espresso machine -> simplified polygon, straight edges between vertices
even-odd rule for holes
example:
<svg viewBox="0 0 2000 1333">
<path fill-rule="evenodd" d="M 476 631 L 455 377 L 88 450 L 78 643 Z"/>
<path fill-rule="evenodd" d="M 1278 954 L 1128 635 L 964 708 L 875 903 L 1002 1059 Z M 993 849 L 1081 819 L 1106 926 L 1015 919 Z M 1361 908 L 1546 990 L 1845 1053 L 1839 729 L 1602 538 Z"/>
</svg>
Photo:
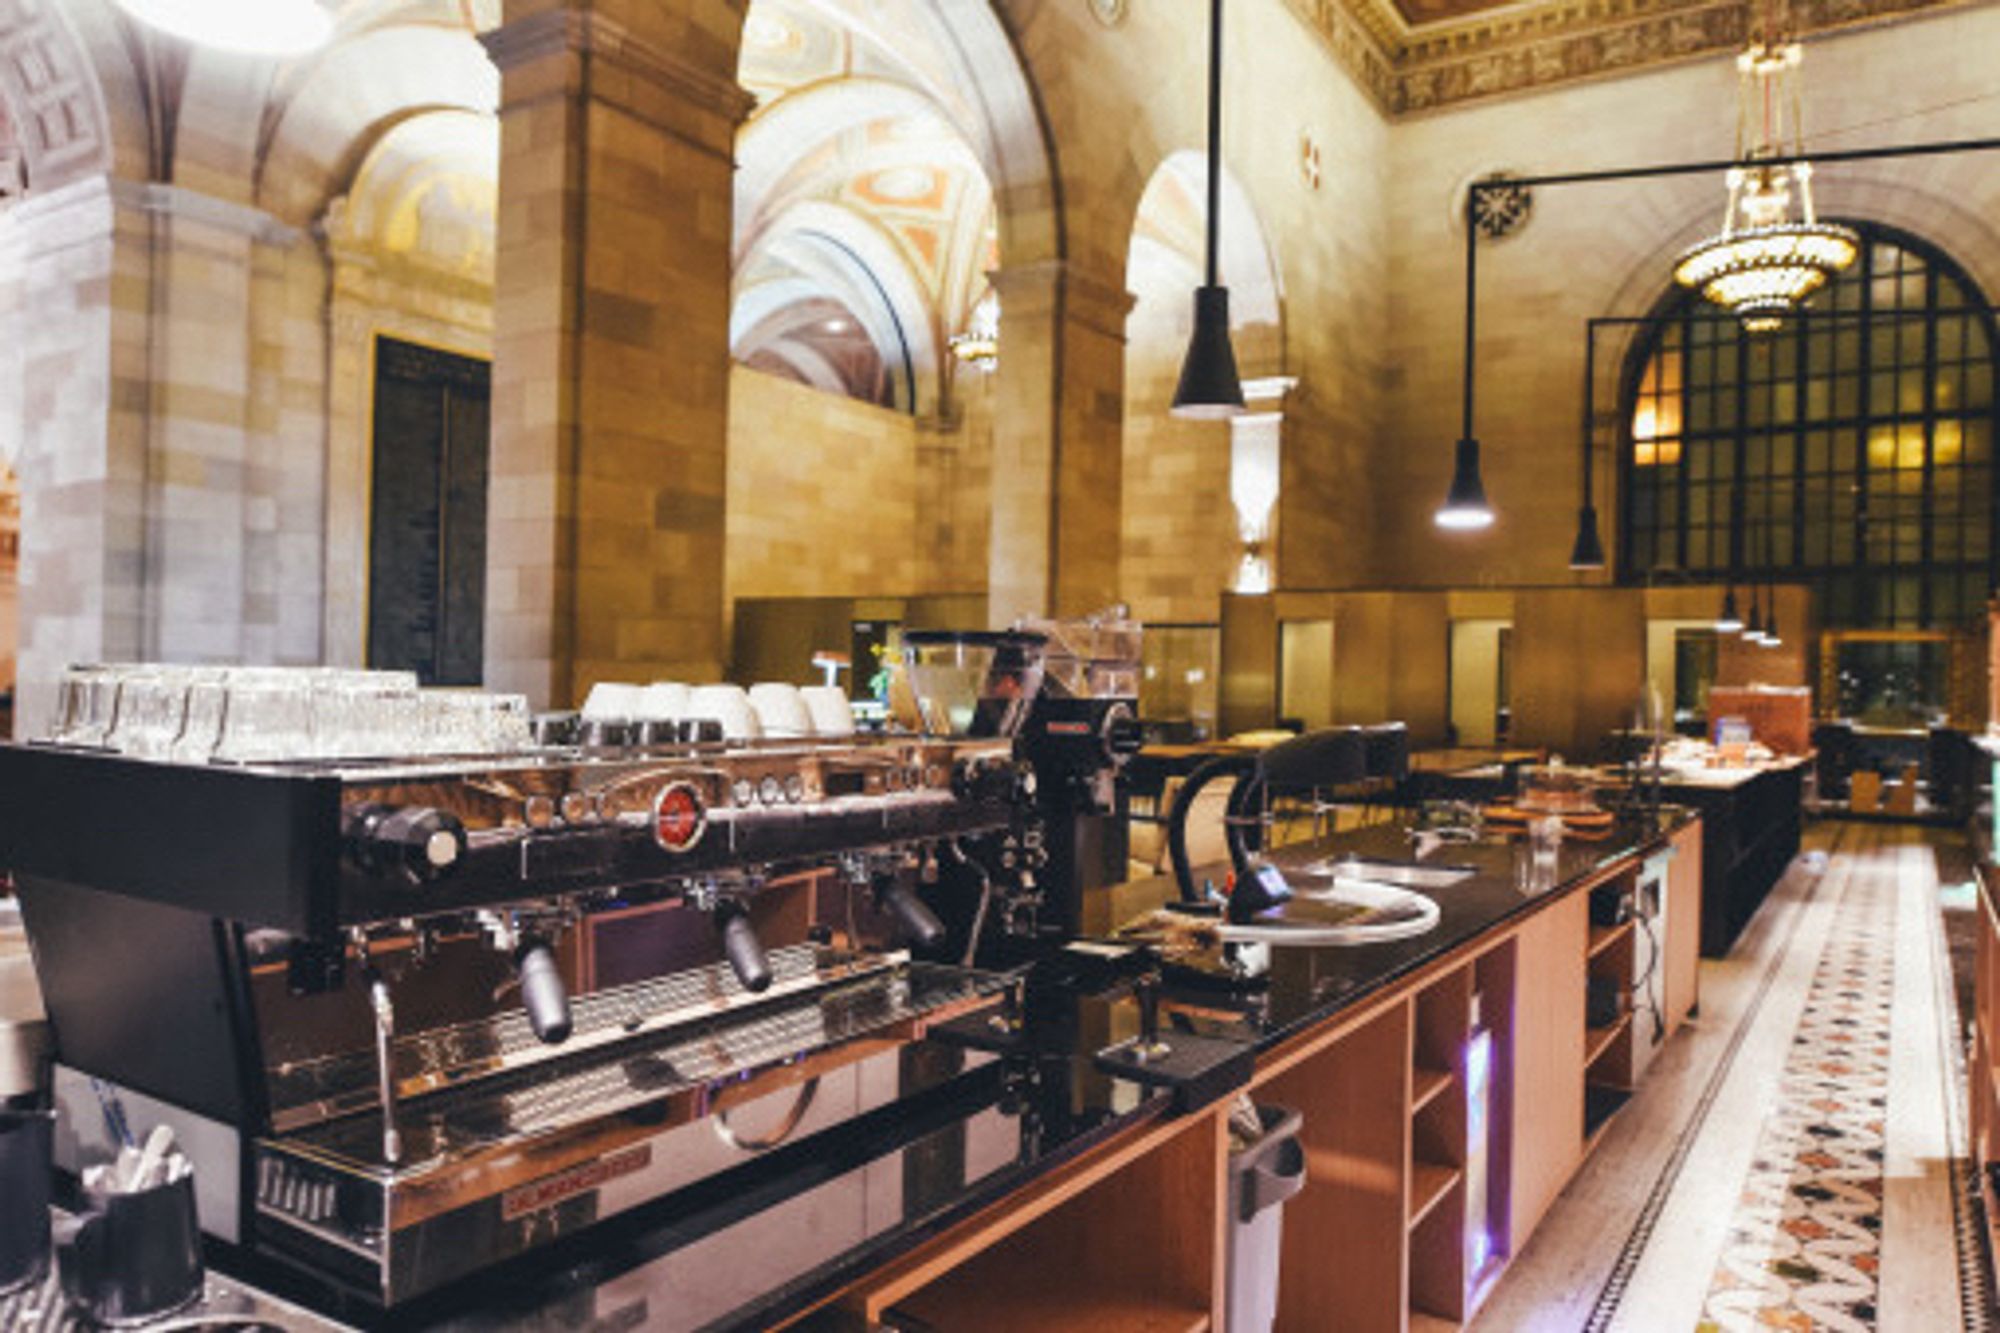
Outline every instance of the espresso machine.
<svg viewBox="0 0 2000 1333">
<path fill-rule="evenodd" d="M 1076 933 L 1081 896 L 1110 874 L 1099 829 L 1117 817 L 1136 678 L 1136 626 L 1125 674 L 1075 659 L 1043 633 L 969 634 L 907 649 L 915 727 L 878 736 L 723 741 L 708 724 L 528 718 L 521 700 L 324 670 L 80 669 L 66 685 L 54 740 L 0 747 L 0 869 L 14 876 L 56 1047 L 59 1161 L 71 1171 L 115 1153 L 125 1127 L 166 1124 L 193 1161 L 203 1231 L 298 1278 L 344 1312 L 394 1312 L 465 1279 L 899 1103 L 913 1067 L 975 1073 L 995 1056 L 954 1041 L 919 1058 L 911 1049 L 945 1028 L 1005 1029 L 1020 1006 L 1027 961 Z"/>
<path fill-rule="evenodd" d="M 196 761 L 73 742 L 0 746 L 0 866 L 14 875 L 56 1044 L 61 1159 L 72 1169 L 115 1150 L 120 1125 L 168 1124 L 195 1164 L 202 1229 L 366 1309 L 387 1310 L 721 1173 L 778 1143 L 794 1144 L 898 1100 L 898 1059 L 934 1025 L 1005 1006 L 1016 979 L 962 965 L 979 941 L 950 939 L 942 917 L 963 883 L 940 868 L 982 864 L 982 931 L 1015 917 L 1014 898 L 1036 892 L 1026 860 L 1003 851 L 1039 845 L 1034 780 L 1014 737 L 1035 692 L 1017 690 L 1014 722 L 986 734 L 719 743 L 692 729 L 640 728 L 488 753 Z"/>
</svg>

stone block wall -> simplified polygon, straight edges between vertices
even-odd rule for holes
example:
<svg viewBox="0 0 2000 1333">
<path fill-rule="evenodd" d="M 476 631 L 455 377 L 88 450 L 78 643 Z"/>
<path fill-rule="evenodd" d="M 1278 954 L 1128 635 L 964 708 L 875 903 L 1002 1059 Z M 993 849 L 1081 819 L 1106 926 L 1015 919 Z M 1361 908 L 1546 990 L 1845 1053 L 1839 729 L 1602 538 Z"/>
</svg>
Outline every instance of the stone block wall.
<svg viewBox="0 0 2000 1333">
<path fill-rule="evenodd" d="M 986 418 L 979 385 L 968 385 L 973 403 L 953 421 L 919 418 L 738 366 L 731 369 L 726 567 L 729 602 L 748 597 L 896 597 L 977 594 L 984 589 L 986 514 Z"/>
</svg>

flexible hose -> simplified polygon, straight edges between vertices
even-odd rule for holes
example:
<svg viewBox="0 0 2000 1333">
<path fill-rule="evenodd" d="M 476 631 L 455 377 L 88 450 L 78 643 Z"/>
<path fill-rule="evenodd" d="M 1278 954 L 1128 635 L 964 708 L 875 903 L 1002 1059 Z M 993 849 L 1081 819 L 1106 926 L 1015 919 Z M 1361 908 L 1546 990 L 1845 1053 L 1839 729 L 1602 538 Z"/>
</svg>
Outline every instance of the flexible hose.
<svg viewBox="0 0 2000 1333">
<path fill-rule="evenodd" d="M 1218 756 L 1201 763 L 1184 781 L 1169 808 L 1167 833 L 1171 863 L 1182 902 L 1191 904 L 1203 901 L 1194 883 L 1187 845 L 1186 826 L 1196 799 L 1205 787 L 1219 778 L 1232 777 L 1237 785 L 1231 792 L 1226 821 L 1232 818 L 1246 787 L 1258 785 L 1254 780 L 1258 772 L 1258 756 L 1249 752 Z M 1239 849 L 1236 826 L 1226 822 L 1232 864 L 1241 871 L 1248 857 Z"/>
</svg>

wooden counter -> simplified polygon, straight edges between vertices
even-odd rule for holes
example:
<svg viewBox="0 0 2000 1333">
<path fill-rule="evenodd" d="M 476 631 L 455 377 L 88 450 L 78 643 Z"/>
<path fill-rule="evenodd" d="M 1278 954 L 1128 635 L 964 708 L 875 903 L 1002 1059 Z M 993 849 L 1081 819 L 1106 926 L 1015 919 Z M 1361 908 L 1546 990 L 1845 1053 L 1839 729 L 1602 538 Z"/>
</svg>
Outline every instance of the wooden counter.
<svg viewBox="0 0 2000 1333">
<path fill-rule="evenodd" d="M 1277 1328 L 1372 1333 L 1454 1327 L 1466 1320 L 1600 1136 L 1659 1048 L 1695 1006 L 1702 877 L 1701 825 L 1692 820 L 1670 834 L 1659 914 L 1646 922 L 1592 927 L 1591 890 L 1637 883 L 1654 850 L 1644 848 L 1544 894 L 1527 910 L 1262 1052 L 1249 1093 L 1257 1100 L 1301 1111 L 1309 1183 L 1286 1207 Z M 1226 1104 L 1127 1132 L 932 1238 L 843 1292 L 815 1316 L 811 1327 L 1194 1333 L 1223 1327 L 1230 1221 Z M 1642 972 L 1658 937 L 1659 1023 L 1648 1009 L 1591 1029 L 1585 996 L 1590 977 L 1630 979 Z M 1488 1088 L 1483 1119 L 1474 1090 Z"/>
</svg>

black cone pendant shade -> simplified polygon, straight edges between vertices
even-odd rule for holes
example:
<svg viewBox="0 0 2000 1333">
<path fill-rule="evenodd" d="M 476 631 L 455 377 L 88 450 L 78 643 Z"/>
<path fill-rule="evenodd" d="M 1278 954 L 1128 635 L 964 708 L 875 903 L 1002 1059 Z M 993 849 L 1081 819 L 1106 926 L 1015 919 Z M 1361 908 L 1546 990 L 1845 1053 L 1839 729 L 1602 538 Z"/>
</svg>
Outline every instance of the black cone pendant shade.
<svg viewBox="0 0 2000 1333">
<path fill-rule="evenodd" d="M 1195 313 L 1193 329 L 1173 402 L 1173 414 L 1184 418 L 1217 419 L 1235 415 L 1246 406 L 1230 338 L 1229 291 L 1225 286 L 1203 286 L 1194 293 Z"/>
<path fill-rule="evenodd" d="M 1230 337 L 1228 290 L 1219 279 L 1219 219 L 1221 172 L 1221 107 L 1223 0 L 1211 0 L 1211 16 L 1208 117 L 1205 285 L 1195 291 L 1194 327 L 1170 412 L 1178 418 L 1219 419 L 1238 415 L 1246 406 Z"/>
<path fill-rule="evenodd" d="M 1435 520 L 1439 527 L 1455 530 L 1473 530 L 1485 528 L 1493 522 L 1494 515 L 1485 493 L 1479 467 L 1479 441 L 1471 438 L 1461 438 L 1457 443 L 1454 473 L 1445 503 L 1436 513 Z"/>
<path fill-rule="evenodd" d="M 1568 566 L 1575 571 L 1601 570 L 1606 566 L 1606 558 L 1599 531 L 1597 511 L 1594 505 L 1586 504 L 1580 508 L 1578 529 Z"/>
<path fill-rule="evenodd" d="M 1739 613 L 1732 584 L 1726 591 L 1721 610 L 1714 627 L 1718 633 L 1731 634 L 1741 632 L 1745 626 Z"/>
</svg>

